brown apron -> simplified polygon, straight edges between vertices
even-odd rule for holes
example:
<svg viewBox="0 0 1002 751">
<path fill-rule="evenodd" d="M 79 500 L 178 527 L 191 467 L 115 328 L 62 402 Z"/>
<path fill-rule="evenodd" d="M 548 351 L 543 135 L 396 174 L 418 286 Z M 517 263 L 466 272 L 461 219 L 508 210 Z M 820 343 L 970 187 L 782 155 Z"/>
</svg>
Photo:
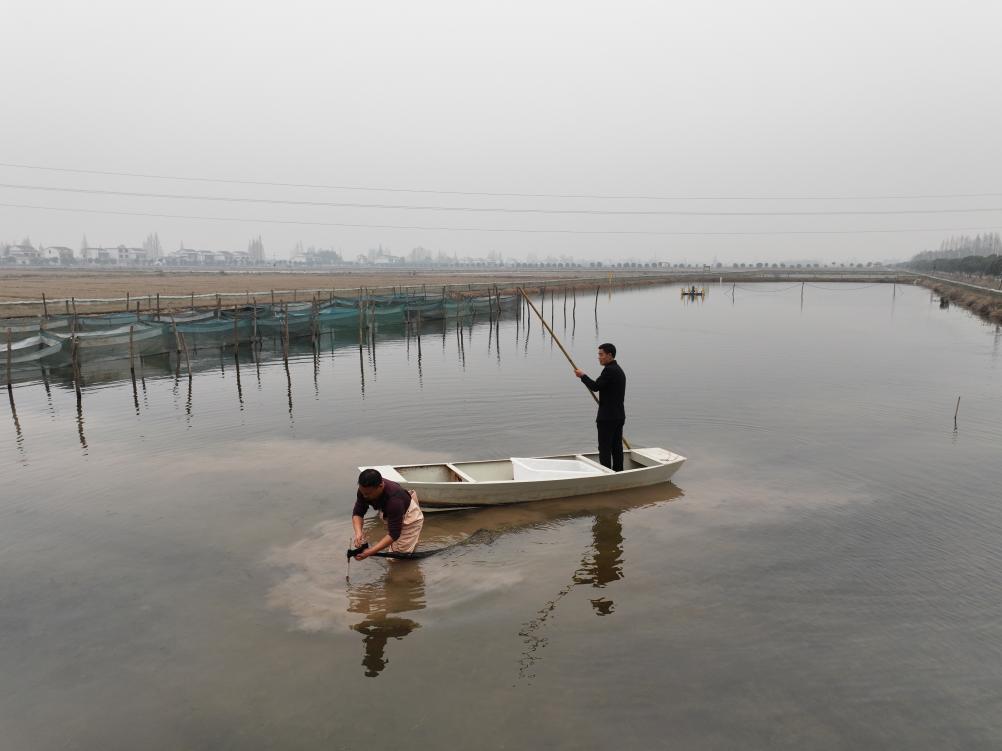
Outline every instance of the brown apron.
<svg viewBox="0 0 1002 751">
<path fill-rule="evenodd" d="M 408 491 L 411 497 L 411 502 L 403 518 L 403 525 L 400 537 L 389 546 L 388 550 L 392 552 L 409 553 L 414 551 L 417 546 L 423 525 L 424 517 L 419 505 L 416 491 Z M 381 512 L 380 516 L 385 520 L 385 516 Z"/>
</svg>

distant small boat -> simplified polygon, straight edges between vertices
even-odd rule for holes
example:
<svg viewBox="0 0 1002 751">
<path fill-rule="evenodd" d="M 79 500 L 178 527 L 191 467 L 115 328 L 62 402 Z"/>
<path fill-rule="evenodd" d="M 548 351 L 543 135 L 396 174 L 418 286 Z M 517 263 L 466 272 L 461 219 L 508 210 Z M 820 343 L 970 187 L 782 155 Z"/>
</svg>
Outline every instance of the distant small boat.
<svg viewBox="0 0 1002 751">
<path fill-rule="evenodd" d="M 691 297 L 704 296 L 705 292 L 704 288 L 697 289 L 693 287 L 689 289 L 681 289 L 681 297 Z"/>
<path fill-rule="evenodd" d="M 407 489 L 416 491 L 421 505 L 433 508 L 487 506 L 563 498 L 643 487 L 667 482 L 687 459 L 663 448 L 636 448 L 624 451 L 624 471 L 614 472 L 598 463 L 598 453 L 587 453 L 531 458 L 378 466 L 374 467 L 384 478 L 397 482 Z"/>
</svg>

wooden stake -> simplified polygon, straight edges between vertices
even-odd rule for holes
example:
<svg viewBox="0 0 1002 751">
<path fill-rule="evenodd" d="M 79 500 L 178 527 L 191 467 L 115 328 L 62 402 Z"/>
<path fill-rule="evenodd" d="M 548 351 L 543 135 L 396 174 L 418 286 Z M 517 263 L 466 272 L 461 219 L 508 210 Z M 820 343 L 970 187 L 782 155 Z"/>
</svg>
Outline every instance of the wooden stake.
<svg viewBox="0 0 1002 751">
<path fill-rule="evenodd" d="M 180 334 L 177 329 L 176 323 L 173 316 L 173 313 L 169 311 L 170 320 L 175 339 L 177 364 L 176 369 L 176 377 L 179 376 L 180 370 L 181 352 L 182 348 Z"/>
<path fill-rule="evenodd" d="M 7 327 L 6 334 L 6 377 L 8 390 L 12 397 L 12 329 Z"/>
<path fill-rule="evenodd" d="M 160 319 L 160 295 L 158 292 L 156 295 L 156 320 L 159 321 Z"/>
<path fill-rule="evenodd" d="M 287 367 L 288 364 L 289 335 L 288 322 L 288 308 L 286 303 L 284 307 L 283 336 L 283 359 Z"/>
<path fill-rule="evenodd" d="M 48 315 L 46 297 L 44 292 L 42 293 L 43 311 L 43 319 L 47 321 Z"/>
<path fill-rule="evenodd" d="M 79 360 L 79 340 L 74 334 L 71 338 L 71 363 L 74 376 L 74 381 L 76 397 L 79 406 L 82 397 L 80 381 L 81 377 L 81 372 Z"/>
<path fill-rule="evenodd" d="M 130 310 L 130 293 L 127 291 L 126 295 L 125 312 L 129 312 Z"/>
<path fill-rule="evenodd" d="M 181 343 L 187 369 L 188 373 L 189 381 L 191 381 L 192 377 L 192 371 L 188 351 L 183 333 L 177 333 Z"/>
<path fill-rule="evenodd" d="M 134 326 L 129 326 L 129 353 L 130 371 L 133 383 L 135 386 L 135 376 L 134 353 Z"/>
</svg>

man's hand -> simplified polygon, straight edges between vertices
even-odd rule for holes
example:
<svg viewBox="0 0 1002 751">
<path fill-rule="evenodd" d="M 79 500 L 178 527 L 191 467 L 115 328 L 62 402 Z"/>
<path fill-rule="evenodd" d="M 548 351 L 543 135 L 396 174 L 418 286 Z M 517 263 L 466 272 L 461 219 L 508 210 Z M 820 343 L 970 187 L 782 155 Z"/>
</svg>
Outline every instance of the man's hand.
<svg viewBox="0 0 1002 751">
<path fill-rule="evenodd" d="M 360 533 L 356 533 L 353 539 L 352 547 L 355 548 L 360 547 L 366 540 L 364 533 L 358 532 Z"/>
<path fill-rule="evenodd" d="M 578 378 L 580 378 L 584 375 L 584 371 L 580 369 L 575 369 L 574 371 L 574 375 Z"/>
<path fill-rule="evenodd" d="M 368 547 L 367 549 L 356 555 L 355 558 L 356 561 L 361 561 L 370 556 L 370 550 Z"/>
</svg>

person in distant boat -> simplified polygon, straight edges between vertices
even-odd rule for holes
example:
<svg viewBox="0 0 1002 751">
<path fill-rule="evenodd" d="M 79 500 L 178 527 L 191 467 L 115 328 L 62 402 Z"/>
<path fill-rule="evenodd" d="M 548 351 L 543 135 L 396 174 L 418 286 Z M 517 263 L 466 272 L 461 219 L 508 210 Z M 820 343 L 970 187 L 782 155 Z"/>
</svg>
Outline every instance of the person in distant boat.
<svg viewBox="0 0 1002 751">
<path fill-rule="evenodd" d="M 352 514 L 352 523 L 354 531 L 353 548 L 361 546 L 365 541 L 363 526 L 364 517 L 370 507 L 376 510 L 386 523 L 388 533 L 373 545 L 355 556 L 355 560 L 362 560 L 376 553 L 387 549 L 391 552 L 409 553 L 414 551 L 418 543 L 424 519 L 415 491 L 406 491 L 400 484 L 383 478 L 377 469 L 362 470 L 358 478 L 358 490 Z"/>
<path fill-rule="evenodd" d="M 624 405 L 626 378 L 622 369 L 616 361 L 616 347 L 610 343 L 604 343 L 598 346 L 598 361 L 604 368 L 597 380 L 592 380 L 580 369 L 575 369 L 574 373 L 591 391 L 599 393 L 599 407 L 596 420 L 598 436 L 599 459 L 601 464 L 618 472 L 623 470 L 623 428 L 625 421 L 625 409 Z"/>
</svg>

